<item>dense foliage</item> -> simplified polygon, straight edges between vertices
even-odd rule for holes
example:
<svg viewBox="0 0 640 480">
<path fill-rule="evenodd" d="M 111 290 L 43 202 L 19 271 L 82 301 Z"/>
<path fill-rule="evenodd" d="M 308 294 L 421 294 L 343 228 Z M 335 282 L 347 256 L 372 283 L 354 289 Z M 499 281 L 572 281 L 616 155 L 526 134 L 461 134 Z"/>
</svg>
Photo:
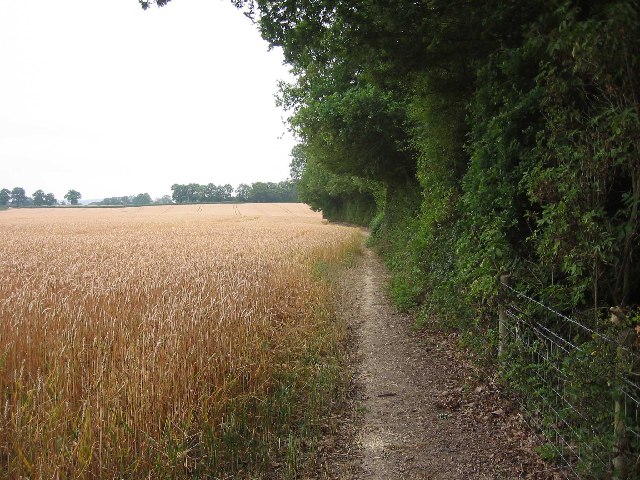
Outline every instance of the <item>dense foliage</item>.
<svg viewBox="0 0 640 480">
<path fill-rule="evenodd" d="M 312 157 L 308 158 L 303 145 L 297 145 L 292 152 L 292 178 L 297 179 L 297 191 L 300 199 L 311 206 L 315 210 L 321 210 L 326 219 L 342 221 L 365 225 L 370 223 L 376 214 L 377 203 L 376 196 L 381 187 L 379 183 L 352 175 L 340 175 L 333 173 Z"/>
</svg>

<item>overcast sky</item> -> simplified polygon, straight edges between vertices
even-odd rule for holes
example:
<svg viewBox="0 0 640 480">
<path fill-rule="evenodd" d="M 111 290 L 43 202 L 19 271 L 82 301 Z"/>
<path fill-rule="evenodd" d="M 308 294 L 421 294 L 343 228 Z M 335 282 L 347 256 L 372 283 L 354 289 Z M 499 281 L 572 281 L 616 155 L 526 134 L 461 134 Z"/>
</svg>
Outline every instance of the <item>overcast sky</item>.
<svg viewBox="0 0 640 480">
<path fill-rule="evenodd" d="M 233 184 L 282 180 L 288 177 L 289 152 L 294 143 L 282 122 L 283 112 L 273 104 L 278 80 L 290 78 L 279 51 L 269 51 L 254 25 L 226 0 L 174 0 L 167 7 L 142 10 L 136 0 L 0 0 L 0 188 L 24 187 L 30 196 L 38 188 L 54 193 L 59 201 L 71 187 L 81 192 L 84 200 L 149 192 L 153 198 L 169 193 L 172 183 L 198 183 Z"/>
</svg>

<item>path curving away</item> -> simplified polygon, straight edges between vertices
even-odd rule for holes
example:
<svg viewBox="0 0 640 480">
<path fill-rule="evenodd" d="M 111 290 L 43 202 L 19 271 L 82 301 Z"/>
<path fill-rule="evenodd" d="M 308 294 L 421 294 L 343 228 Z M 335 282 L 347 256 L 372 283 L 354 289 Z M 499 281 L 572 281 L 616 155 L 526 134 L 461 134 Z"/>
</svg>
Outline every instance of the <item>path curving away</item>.
<svg viewBox="0 0 640 480">
<path fill-rule="evenodd" d="M 349 322 L 354 342 L 354 397 L 338 434 L 337 443 L 329 448 L 322 478 L 387 480 L 402 479 L 509 479 L 524 478 L 537 479 L 560 478 L 559 473 L 545 466 L 534 453 L 536 438 L 529 433 L 516 409 L 504 398 L 490 380 L 479 377 L 457 345 L 456 336 L 433 333 L 419 333 L 412 329 L 413 319 L 397 312 L 384 293 L 388 278 L 385 267 L 374 253 L 367 250 L 360 265 L 348 271 L 342 281 L 341 313 Z"/>
</svg>

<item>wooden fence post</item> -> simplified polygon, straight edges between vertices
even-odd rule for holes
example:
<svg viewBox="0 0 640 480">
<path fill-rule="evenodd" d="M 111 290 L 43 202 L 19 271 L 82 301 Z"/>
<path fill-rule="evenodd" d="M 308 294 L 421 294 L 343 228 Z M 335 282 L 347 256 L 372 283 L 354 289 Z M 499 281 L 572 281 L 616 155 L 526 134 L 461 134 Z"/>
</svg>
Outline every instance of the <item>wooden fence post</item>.
<svg viewBox="0 0 640 480">
<path fill-rule="evenodd" d="M 499 303 L 498 322 L 499 343 L 498 346 L 498 357 L 502 356 L 505 348 L 507 332 L 506 327 L 507 318 L 506 313 L 506 306 L 507 298 L 505 285 L 510 285 L 510 274 L 504 274 L 500 275 L 501 291 Z"/>
<path fill-rule="evenodd" d="M 614 434 L 613 471 L 613 479 L 618 480 L 623 480 L 627 478 L 625 453 L 626 447 L 626 428 L 624 416 L 622 395 L 617 392 L 614 403 Z"/>
<path fill-rule="evenodd" d="M 628 463 L 627 454 L 629 447 L 629 441 L 626 422 L 625 402 L 624 395 L 622 388 L 623 377 L 633 363 L 631 349 L 636 343 L 638 339 L 638 335 L 635 328 L 624 327 L 625 314 L 622 308 L 616 307 L 610 307 L 612 325 L 622 328 L 617 337 L 616 356 L 616 363 L 614 388 L 616 388 L 614 400 L 614 435 L 613 470 L 613 478 L 617 480 L 625 480 L 628 476 Z"/>
</svg>

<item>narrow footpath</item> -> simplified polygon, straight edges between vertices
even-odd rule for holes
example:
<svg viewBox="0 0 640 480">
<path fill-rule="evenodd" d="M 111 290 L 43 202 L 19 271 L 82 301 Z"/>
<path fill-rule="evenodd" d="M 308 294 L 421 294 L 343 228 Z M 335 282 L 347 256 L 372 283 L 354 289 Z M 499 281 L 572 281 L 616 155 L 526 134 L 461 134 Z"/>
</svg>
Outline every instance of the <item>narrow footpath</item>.
<svg viewBox="0 0 640 480">
<path fill-rule="evenodd" d="M 368 249 L 359 266 L 347 271 L 342 281 L 340 310 L 346 317 L 351 329 L 353 349 L 353 389 L 351 403 L 344 415 L 336 443 L 328 447 L 322 478 L 387 480 L 402 479 L 551 479 L 564 477 L 540 461 L 534 450 L 539 439 L 529 433 L 517 409 L 506 399 L 501 396 L 497 387 L 473 369 L 465 354 L 457 346 L 457 338 L 453 335 L 418 332 L 412 329 L 413 319 L 397 312 L 385 294 L 387 271 L 375 254 Z"/>
</svg>

